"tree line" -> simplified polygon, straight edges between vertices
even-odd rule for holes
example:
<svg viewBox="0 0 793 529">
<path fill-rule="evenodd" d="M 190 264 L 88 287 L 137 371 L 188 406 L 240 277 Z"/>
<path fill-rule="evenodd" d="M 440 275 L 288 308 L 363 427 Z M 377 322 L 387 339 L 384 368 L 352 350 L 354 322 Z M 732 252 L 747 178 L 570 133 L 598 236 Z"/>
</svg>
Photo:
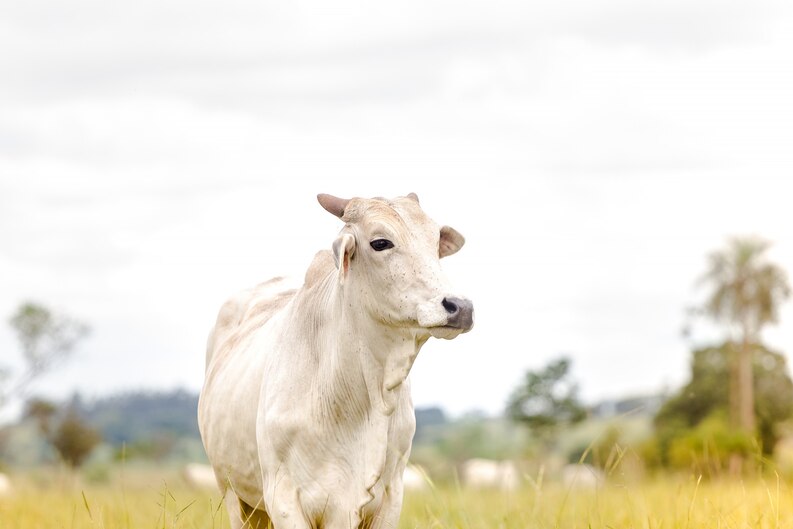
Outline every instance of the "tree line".
<svg viewBox="0 0 793 529">
<path fill-rule="evenodd" d="M 715 343 L 694 347 L 691 354 L 689 381 L 666 401 L 654 417 L 655 436 L 636 450 L 646 463 L 662 466 L 694 467 L 703 472 L 721 471 L 740 472 L 769 457 L 781 435 L 781 426 L 793 417 L 793 387 L 784 355 L 763 343 L 762 332 L 768 325 L 778 322 L 780 305 L 789 298 L 791 291 L 786 272 L 767 258 L 769 243 L 756 237 L 732 238 L 725 247 L 709 254 L 705 271 L 697 285 L 708 289 L 704 302 L 688 311 L 695 319 L 705 318 L 721 329 L 721 339 Z M 509 398 L 507 414 L 515 420 L 526 425 L 542 443 L 552 444 L 560 429 L 581 421 L 588 415 L 578 396 L 578 387 L 571 375 L 571 360 L 564 357 L 553 361 L 541 369 L 528 372 Z"/>
<path fill-rule="evenodd" d="M 732 238 L 725 247 L 709 254 L 697 286 L 707 289 L 704 301 L 689 311 L 688 329 L 701 321 L 711 321 L 722 333 L 716 342 L 692 346 L 689 381 L 666 399 L 653 417 L 654 435 L 634 450 L 646 465 L 662 467 L 693 467 L 703 472 L 720 471 L 743 472 L 771 455 L 782 434 L 782 426 L 793 418 L 793 388 L 784 354 L 765 345 L 761 331 L 779 319 L 779 308 L 792 292 L 785 271 L 767 258 L 769 243 L 757 238 Z M 25 400 L 24 418 L 34 422 L 39 432 L 62 461 L 78 467 L 102 439 L 125 449 L 126 453 L 159 460 L 170 452 L 179 438 L 197 437 L 196 396 L 183 392 L 164 394 L 133 393 L 87 403 L 76 397 L 61 405 L 31 396 L 34 381 L 68 358 L 90 329 L 86 324 L 34 302 L 26 302 L 7 320 L 18 339 L 24 367 L 15 372 L 0 364 L 0 407 L 13 398 Z M 439 409 L 419 411 L 415 455 L 427 454 L 426 460 L 443 457 L 455 464 L 470 456 L 515 457 L 548 453 L 559 440 L 559 433 L 586 419 L 591 413 L 578 398 L 579 385 L 572 376 L 572 360 L 562 357 L 537 370 L 528 371 L 508 399 L 505 416 L 526 427 L 526 436 L 497 421 L 488 421 L 474 415 L 450 422 Z M 621 441 L 619 432 L 609 431 L 572 458 L 606 464 Z"/>
</svg>

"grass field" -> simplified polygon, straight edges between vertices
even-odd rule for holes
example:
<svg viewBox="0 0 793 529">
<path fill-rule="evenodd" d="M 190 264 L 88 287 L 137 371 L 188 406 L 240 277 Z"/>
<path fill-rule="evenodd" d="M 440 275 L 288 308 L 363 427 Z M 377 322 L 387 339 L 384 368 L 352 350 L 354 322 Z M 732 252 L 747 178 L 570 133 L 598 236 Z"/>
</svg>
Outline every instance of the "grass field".
<svg viewBox="0 0 793 529">
<path fill-rule="evenodd" d="M 700 528 L 793 528 L 793 486 L 773 476 L 765 479 L 705 481 L 694 477 L 660 478 L 628 484 L 615 480 L 595 490 L 566 489 L 558 485 L 529 486 L 511 493 L 466 490 L 454 486 L 431 488 L 424 492 L 407 492 L 399 528 L 403 529 L 422 528 L 508 529 L 517 528 L 616 528 L 680 529 Z M 12 497 L 0 498 L 0 529 L 139 529 L 228 528 L 228 519 L 217 495 L 189 490 L 175 473 L 160 475 L 148 473 L 113 478 L 106 484 L 86 484 L 61 476 L 50 479 L 40 475 L 32 479 L 16 476 L 19 485 Z"/>
</svg>

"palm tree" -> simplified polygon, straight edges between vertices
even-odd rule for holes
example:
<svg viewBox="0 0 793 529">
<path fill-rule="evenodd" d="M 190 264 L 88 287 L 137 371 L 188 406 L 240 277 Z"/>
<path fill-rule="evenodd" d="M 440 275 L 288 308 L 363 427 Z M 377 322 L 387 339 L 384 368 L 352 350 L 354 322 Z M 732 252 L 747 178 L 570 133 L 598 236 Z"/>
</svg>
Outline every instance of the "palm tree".
<svg viewBox="0 0 793 529">
<path fill-rule="evenodd" d="M 735 345 L 730 379 L 730 417 L 735 426 L 749 432 L 754 432 L 755 426 L 754 399 L 752 376 L 752 358 L 755 345 L 760 342 L 760 333 L 765 324 L 777 322 L 779 305 L 790 295 L 791 290 L 784 270 L 765 259 L 765 253 L 771 244 L 756 237 L 732 238 L 725 249 L 711 253 L 708 258 L 709 268 L 701 280 L 713 287 L 704 307 L 705 312 L 715 320 L 727 326 L 731 342 Z"/>
</svg>

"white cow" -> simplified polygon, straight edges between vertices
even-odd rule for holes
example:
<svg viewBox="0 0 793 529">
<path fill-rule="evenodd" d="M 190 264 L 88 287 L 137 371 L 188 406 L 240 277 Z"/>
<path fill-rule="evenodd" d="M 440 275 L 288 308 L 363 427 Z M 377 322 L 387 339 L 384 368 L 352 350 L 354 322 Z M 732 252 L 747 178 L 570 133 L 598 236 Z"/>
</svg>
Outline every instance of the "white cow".
<svg viewBox="0 0 793 529">
<path fill-rule="evenodd" d="M 602 470 L 588 464 L 569 464 L 562 467 L 561 476 L 563 486 L 567 488 L 588 489 L 593 489 L 602 485 L 605 481 L 605 475 Z"/>
<path fill-rule="evenodd" d="M 0 498 L 7 497 L 11 495 L 13 489 L 10 480 L 6 474 L 0 473 Z"/>
<path fill-rule="evenodd" d="M 519 472 L 515 464 L 510 461 L 496 461 L 487 459 L 475 458 L 462 463 L 462 480 L 465 485 L 472 488 L 494 488 L 509 491 L 517 489 L 520 483 Z"/>
<path fill-rule="evenodd" d="M 276 278 L 229 300 L 221 309 L 208 343 L 206 377 L 199 404 L 199 423 L 205 448 L 222 490 L 233 527 L 267 527 L 270 522 L 275 529 L 311 529 L 389 528 L 397 526 L 403 495 L 402 476 L 416 425 L 407 376 L 420 348 L 431 336 L 450 339 L 473 328 L 473 303 L 453 293 L 442 272 L 439 259 L 459 251 L 465 239 L 452 228 L 435 224 L 421 209 L 415 194 L 395 199 L 344 199 L 319 194 L 319 204 L 346 223 L 329 250 L 317 253 L 299 289 L 290 290 L 284 279 Z"/>
<path fill-rule="evenodd" d="M 197 463 L 187 463 L 183 469 L 182 476 L 187 484 L 192 488 L 200 490 L 206 490 L 217 491 L 218 487 L 218 483 L 213 470 L 211 466 Z"/>
<path fill-rule="evenodd" d="M 430 481 L 425 470 L 418 465 L 408 464 L 404 470 L 402 479 L 405 490 L 422 491 L 428 488 Z"/>
</svg>

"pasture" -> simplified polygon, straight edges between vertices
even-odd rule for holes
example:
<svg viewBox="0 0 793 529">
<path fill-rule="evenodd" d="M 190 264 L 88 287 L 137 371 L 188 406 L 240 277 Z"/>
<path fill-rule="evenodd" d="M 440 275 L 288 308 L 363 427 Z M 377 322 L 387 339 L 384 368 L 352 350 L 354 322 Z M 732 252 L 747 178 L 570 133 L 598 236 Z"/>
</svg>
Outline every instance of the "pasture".
<svg viewBox="0 0 793 529">
<path fill-rule="evenodd" d="M 793 526 L 793 489 L 791 483 L 773 476 L 743 480 L 700 480 L 693 476 L 663 477 L 627 483 L 615 477 L 598 489 L 574 489 L 551 483 L 528 484 L 513 492 L 467 490 L 452 484 L 428 488 L 425 492 L 407 491 L 399 528 L 404 529 L 460 528 L 465 529 L 582 528 L 639 528 L 656 529 L 729 528 L 773 529 Z M 5 529 L 221 529 L 230 526 L 218 495 L 189 489 L 177 473 L 158 473 L 148 470 L 113 474 L 105 484 L 84 483 L 79 479 L 62 475 L 56 477 L 39 474 L 14 476 L 16 489 L 12 496 L 0 499 L 0 528 Z"/>
</svg>

